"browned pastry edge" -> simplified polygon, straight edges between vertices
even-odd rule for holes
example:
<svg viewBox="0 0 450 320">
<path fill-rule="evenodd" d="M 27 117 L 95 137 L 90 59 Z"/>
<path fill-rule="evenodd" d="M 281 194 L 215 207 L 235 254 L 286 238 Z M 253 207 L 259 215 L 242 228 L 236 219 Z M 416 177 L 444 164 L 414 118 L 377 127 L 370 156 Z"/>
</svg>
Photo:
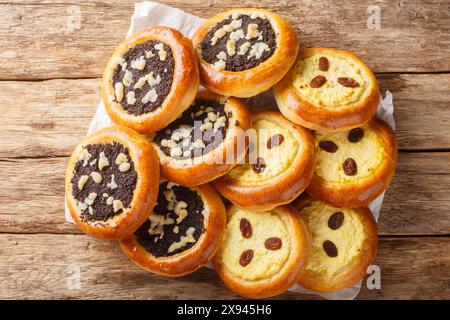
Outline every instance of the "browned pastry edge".
<svg viewBox="0 0 450 320">
<path fill-rule="evenodd" d="M 397 162 L 397 142 L 392 128 L 385 122 L 374 117 L 368 124 L 379 136 L 382 140 L 386 155 L 383 161 L 371 177 L 354 182 L 342 184 L 338 183 L 329 183 L 314 173 L 311 183 L 306 190 L 313 198 L 326 202 L 337 207 L 355 208 L 367 206 L 372 201 L 376 198 L 385 190 L 392 180 L 395 170 Z"/>
<path fill-rule="evenodd" d="M 120 44 L 117 48 L 106 66 L 103 76 L 101 89 L 103 102 L 109 115 L 114 122 L 130 127 L 142 133 L 150 133 L 155 132 L 163 128 L 174 120 L 186 109 L 190 106 L 197 92 L 199 83 L 199 74 L 197 60 L 190 40 L 186 38 L 177 30 L 160 26 L 143 29 L 135 33 Z M 175 64 L 171 90 L 160 107 L 153 111 L 140 115 L 129 114 L 120 104 L 116 102 L 112 80 L 115 66 L 115 59 L 122 56 L 132 47 L 138 44 L 150 40 L 156 40 L 166 43 L 172 50 Z"/>
<path fill-rule="evenodd" d="M 72 153 L 66 170 L 65 187 L 65 194 L 67 203 L 71 216 L 78 226 L 86 233 L 98 238 L 110 240 L 117 240 L 125 237 L 134 232 L 148 217 L 156 201 L 159 188 L 159 162 L 156 153 L 148 141 L 148 140 L 133 130 L 122 126 L 113 126 L 99 130 L 88 136 L 79 143 Z M 121 143 L 129 150 L 129 154 L 134 164 L 138 177 L 136 186 L 134 190 L 133 197 L 128 209 L 104 222 L 102 221 L 85 222 L 80 218 L 81 210 L 77 207 L 77 202 L 72 193 L 71 180 L 73 176 L 74 167 L 78 160 L 79 153 L 82 147 L 89 144 L 106 143 L 111 143 L 115 141 Z"/>
<path fill-rule="evenodd" d="M 376 256 L 378 244 L 377 224 L 370 210 L 365 207 L 351 209 L 360 217 L 366 237 L 363 243 L 359 254 L 344 270 L 334 277 L 331 280 L 309 270 L 305 270 L 301 275 L 298 284 L 310 290 L 321 292 L 331 292 L 350 287 L 362 279 L 363 279 L 367 271 L 368 266 L 372 264 Z M 308 196 L 302 196 L 292 204 L 300 211 L 301 216 L 301 210 L 314 200 Z"/>
<path fill-rule="evenodd" d="M 303 151 L 298 153 L 289 170 L 286 171 L 270 180 L 266 185 L 246 185 L 232 178 L 228 175 L 224 175 L 213 182 L 214 187 L 225 197 L 238 206 L 257 211 L 265 211 L 270 210 L 277 206 L 289 203 L 299 196 L 309 184 L 313 176 L 314 170 L 314 138 L 312 134 L 309 130 L 295 124 L 284 118 L 279 112 L 266 110 L 254 113 L 253 118 L 255 122 L 260 118 L 269 117 L 281 122 L 297 136 Z"/>
<path fill-rule="evenodd" d="M 131 235 L 121 240 L 120 245 L 123 251 L 134 263 L 150 272 L 166 276 L 177 277 L 193 272 L 209 261 L 215 253 L 222 241 L 223 236 L 226 224 L 226 215 L 225 208 L 220 197 L 210 185 L 206 184 L 198 186 L 192 188 L 198 192 L 204 203 L 205 209 L 208 208 L 209 212 L 207 223 L 204 227 L 205 231 L 200 237 L 194 246 L 173 256 L 157 258 L 150 253 L 142 246 L 137 241 L 135 236 Z"/>
<path fill-rule="evenodd" d="M 224 103 L 226 112 L 232 111 L 232 116 L 229 120 L 229 124 L 225 139 L 217 148 L 206 154 L 192 159 L 186 159 L 178 160 L 164 154 L 159 147 L 154 142 L 153 144 L 160 158 L 161 168 L 162 175 L 169 180 L 187 186 L 193 186 L 203 184 L 211 181 L 229 172 L 245 155 L 248 148 L 247 143 L 244 148 L 238 148 L 237 146 L 240 142 L 245 141 L 245 131 L 251 127 L 251 113 L 245 104 L 244 100 L 238 98 L 221 96 L 201 89 L 197 94 L 196 99 L 211 100 L 218 101 Z M 236 150 L 233 159 L 227 159 L 227 150 Z M 235 124 L 237 119 L 238 125 Z"/>
<path fill-rule="evenodd" d="M 245 98 L 254 96 L 261 92 L 267 90 L 280 80 L 294 63 L 298 52 L 299 42 L 295 31 L 293 27 L 279 15 L 269 11 L 261 9 L 249 8 L 241 8 L 226 11 L 218 14 L 208 20 L 198 29 L 193 38 L 194 48 L 200 61 L 200 72 L 201 84 L 213 92 L 227 96 L 232 96 Z M 260 13 L 266 16 L 270 21 L 274 30 L 277 35 L 276 43 L 277 47 L 272 56 L 260 64 L 253 68 L 237 72 L 223 70 L 219 70 L 213 65 L 203 60 L 200 50 L 199 45 L 205 37 L 210 29 L 220 22 L 225 19 L 234 12 L 250 15 L 252 13 Z"/>
<path fill-rule="evenodd" d="M 369 92 L 363 100 L 349 106 L 335 109 L 328 109 L 320 107 L 309 101 L 299 93 L 297 89 L 293 86 L 292 79 L 294 67 L 290 70 L 282 80 L 273 87 L 273 92 L 279 108 L 283 115 L 293 122 L 311 129 L 324 132 L 331 131 L 341 131 L 360 126 L 369 121 L 376 111 L 380 100 L 380 94 L 376 79 L 373 73 L 367 65 L 358 57 L 351 52 L 329 48 L 308 48 L 299 55 L 298 59 L 309 57 L 313 55 L 321 53 L 340 56 L 355 62 L 364 70 L 369 77 Z"/>
<path fill-rule="evenodd" d="M 253 281 L 240 278 L 232 274 L 222 262 L 220 248 L 212 261 L 215 269 L 222 280 L 227 287 L 234 292 L 249 298 L 265 298 L 274 296 L 282 293 L 287 290 L 298 281 L 299 277 L 304 270 L 308 262 L 311 246 L 311 241 L 309 232 L 305 224 L 296 209 L 290 206 L 286 205 L 277 207 L 271 211 L 279 216 L 289 231 L 292 240 L 289 258 L 279 272 L 269 278 Z M 235 205 L 228 210 L 228 216 L 238 209 Z"/>
</svg>

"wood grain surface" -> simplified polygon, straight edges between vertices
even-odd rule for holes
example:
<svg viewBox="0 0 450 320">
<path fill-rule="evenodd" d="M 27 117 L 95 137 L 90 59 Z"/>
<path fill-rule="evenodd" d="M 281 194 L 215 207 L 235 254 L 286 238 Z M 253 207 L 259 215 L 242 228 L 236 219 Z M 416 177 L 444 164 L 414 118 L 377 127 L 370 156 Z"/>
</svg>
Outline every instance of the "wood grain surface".
<svg viewBox="0 0 450 320">
<path fill-rule="evenodd" d="M 124 257 L 117 243 L 95 240 L 81 233 L 77 227 L 66 222 L 64 216 L 64 171 L 71 150 L 85 134 L 99 102 L 99 82 L 106 62 L 116 45 L 125 37 L 134 7 L 133 0 L 90 0 L 79 2 L 68 0 L 0 0 L 0 95 L 2 99 L 0 113 L 0 299 L 123 299 L 239 299 L 223 286 L 213 271 L 205 268 L 189 276 L 178 279 L 168 279 L 150 274 L 136 267 Z M 296 28 L 303 48 L 312 46 L 337 47 L 355 52 L 376 71 L 382 93 L 388 90 L 394 95 L 396 130 L 400 151 L 398 168 L 392 184 L 386 194 L 379 222 L 380 244 L 376 263 L 381 269 L 381 290 L 369 290 L 364 284 L 358 299 L 450 299 L 450 11 L 450 0 L 337 1 L 215 0 L 172 0 L 165 3 L 206 18 L 227 8 L 255 6 L 275 11 L 287 18 Z M 381 30 L 371 29 L 366 25 L 373 5 L 379 6 L 381 17 Z M 81 270 L 81 290 L 68 290 L 67 280 L 73 267 Z M 289 292 L 278 297 L 284 299 L 310 299 L 318 297 Z"/>
<path fill-rule="evenodd" d="M 213 270 L 204 268 L 191 275 L 176 279 L 170 279 L 150 274 L 134 265 L 123 254 L 117 242 L 111 242 L 92 239 L 85 235 L 54 235 L 50 234 L 30 235 L 13 235 L 0 234 L 0 278 L 2 282 L 0 289 L 0 296 L 7 299 L 14 298 L 29 298 L 33 292 L 33 298 L 46 299 L 165 299 L 238 299 L 240 297 L 232 293 L 223 285 Z M 368 290 L 364 280 L 359 299 L 374 299 L 450 298 L 450 258 L 446 253 L 450 240 L 446 238 L 383 238 L 380 242 L 378 255 L 375 264 L 381 268 L 381 290 Z M 277 297 L 277 299 L 310 299 L 314 296 L 289 292 Z M 80 290 L 73 289 L 73 275 L 76 269 L 80 271 Z"/>
</svg>

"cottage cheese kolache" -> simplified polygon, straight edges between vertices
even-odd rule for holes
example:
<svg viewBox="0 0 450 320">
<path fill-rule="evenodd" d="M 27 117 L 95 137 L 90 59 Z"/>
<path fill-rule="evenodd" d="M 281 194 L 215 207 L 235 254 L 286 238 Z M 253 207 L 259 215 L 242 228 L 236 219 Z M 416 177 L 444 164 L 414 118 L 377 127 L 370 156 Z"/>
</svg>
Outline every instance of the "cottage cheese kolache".
<svg viewBox="0 0 450 320">
<path fill-rule="evenodd" d="M 299 210 L 311 233 L 312 239 L 312 245 L 311 256 L 304 272 L 300 277 L 299 284 L 311 290 L 326 292 L 334 291 L 348 287 L 352 285 L 363 278 L 367 268 L 375 259 L 377 244 L 377 232 L 376 223 L 370 211 L 366 208 L 357 208 L 353 209 L 343 208 L 337 208 L 311 198 L 303 196 L 293 204 Z"/>
<path fill-rule="evenodd" d="M 220 277 L 229 288 L 237 293 L 246 297 L 259 298 L 269 297 L 284 292 L 296 282 L 307 263 L 310 251 L 310 236 L 304 224 L 297 211 L 288 206 L 280 206 L 270 211 L 258 212 L 233 206 L 227 212 L 228 221 L 223 242 L 213 260 L 213 264 Z"/>
<path fill-rule="evenodd" d="M 315 139 L 315 147 L 316 155 L 313 179 L 307 189 L 308 193 L 316 199 L 321 200 L 335 206 L 352 208 L 366 206 L 386 189 L 392 179 L 395 170 L 397 159 L 397 145 L 394 133 L 389 125 L 383 121 L 374 118 L 364 126 L 346 131 L 332 133 L 316 132 Z"/>
<path fill-rule="evenodd" d="M 375 112 L 380 100 L 379 89 L 374 75 L 368 66 L 352 53 L 346 51 L 327 48 L 311 48 L 303 51 L 299 56 L 295 65 L 288 73 L 273 89 L 274 95 L 281 112 L 290 120 L 311 129 L 321 131 L 340 131 L 360 126 L 369 121 Z"/>
<path fill-rule="evenodd" d="M 227 174 L 214 181 L 214 185 L 222 195 L 238 206 L 258 211 L 264 211 L 272 209 L 277 206 L 291 202 L 306 188 L 311 180 L 313 172 L 314 155 L 313 136 L 309 130 L 294 124 L 283 117 L 280 113 L 272 111 L 261 111 L 254 114 L 253 119 L 253 133 L 248 136 L 250 141 L 249 152 L 245 162 L 236 166 Z"/>
</svg>

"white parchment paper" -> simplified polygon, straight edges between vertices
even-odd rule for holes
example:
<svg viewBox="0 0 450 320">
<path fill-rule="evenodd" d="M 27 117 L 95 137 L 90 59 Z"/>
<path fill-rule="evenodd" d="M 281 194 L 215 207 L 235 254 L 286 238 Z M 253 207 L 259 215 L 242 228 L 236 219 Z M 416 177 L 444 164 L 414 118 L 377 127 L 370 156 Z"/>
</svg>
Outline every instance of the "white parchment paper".
<svg viewBox="0 0 450 320">
<path fill-rule="evenodd" d="M 177 29 L 187 37 L 191 38 L 197 29 L 205 20 L 205 19 L 192 15 L 176 8 L 154 2 L 144 1 L 145 2 L 136 3 L 134 13 L 131 19 L 131 24 L 127 34 L 128 37 L 135 32 L 143 28 L 157 25 L 171 27 Z M 308 294 L 318 294 L 323 297 L 329 299 L 354 299 L 358 294 L 360 290 L 361 282 L 351 287 L 336 292 L 323 294 L 309 291 L 296 284 L 288 290 Z M 381 101 L 377 111 L 378 117 L 386 121 L 395 130 L 395 123 L 393 115 L 394 108 L 392 94 L 386 90 L 385 97 Z M 87 135 L 99 129 L 109 126 L 113 124 L 107 113 L 102 101 L 100 101 L 98 107 L 89 127 Z M 373 214 L 376 220 L 378 220 L 384 196 L 384 192 L 368 206 Z M 65 205 L 65 215 L 68 222 L 75 223 L 70 215 L 67 205 Z M 265 104 L 264 100 L 270 93 L 265 92 L 258 100 Z M 207 267 L 212 267 L 208 264 Z"/>
</svg>

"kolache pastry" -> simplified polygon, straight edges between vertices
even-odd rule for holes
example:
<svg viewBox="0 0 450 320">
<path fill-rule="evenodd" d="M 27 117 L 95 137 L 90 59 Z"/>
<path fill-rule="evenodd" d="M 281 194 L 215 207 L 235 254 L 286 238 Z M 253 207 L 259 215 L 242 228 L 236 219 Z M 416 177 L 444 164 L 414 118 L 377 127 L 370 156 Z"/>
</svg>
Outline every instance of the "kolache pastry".
<svg viewBox="0 0 450 320">
<path fill-rule="evenodd" d="M 233 168 L 229 173 L 212 182 L 214 187 L 226 198 L 236 205 L 258 211 L 270 210 L 277 206 L 291 202 L 303 192 L 312 179 L 314 166 L 314 137 L 310 131 L 287 120 L 279 112 L 271 111 L 258 111 L 253 116 L 253 122 L 254 136 L 249 136 L 250 145 L 246 161 Z"/>
<path fill-rule="evenodd" d="M 272 89 L 279 108 L 283 115 L 293 122 L 314 130 L 323 131 L 340 131 L 358 127 L 369 121 L 374 114 L 380 101 L 380 94 L 376 79 L 370 68 L 355 55 L 347 51 L 328 48 L 311 48 L 303 51 L 299 56 L 295 65 L 279 83 Z"/>
<path fill-rule="evenodd" d="M 193 272 L 209 261 L 215 253 L 222 240 L 226 224 L 226 212 L 220 197 L 210 185 L 206 184 L 200 186 L 188 188 L 166 180 L 161 180 L 157 203 L 149 217 L 133 234 L 121 240 L 120 244 L 125 254 L 137 265 L 153 273 L 167 276 L 176 277 Z"/>
<path fill-rule="evenodd" d="M 193 101 L 199 85 L 199 77 L 197 61 L 190 40 L 186 38 L 178 31 L 170 28 L 157 26 L 144 29 L 137 32 L 120 44 L 107 64 L 102 81 L 102 97 L 107 111 L 112 120 L 116 123 L 130 127 L 142 133 L 148 133 L 155 132 L 164 127 L 178 117 Z"/>
<path fill-rule="evenodd" d="M 200 76 L 202 85 L 212 91 L 226 96 L 247 97 L 253 96 L 268 89 L 280 80 L 293 64 L 297 55 L 299 43 L 294 28 L 281 17 L 274 13 L 262 9 L 244 8 L 234 9 L 219 14 L 210 19 L 199 28 L 193 38 L 194 48 L 200 61 Z"/>
<path fill-rule="evenodd" d="M 192 105 L 177 119 L 168 126 L 155 134 L 153 138 L 153 144 L 160 158 L 162 174 L 168 179 L 174 182 L 189 186 L 202 184 L 213 180 L 231 170 L 245 155 L 247 148 L 245 141 L 245 131 L 251 127 L 251 113 L 246 107 L 244 101 L 238 98 L 221 96 L 207 91 L 200 91 Z"/>
<path fill-rule="evenodd" d="M 156 153 L 149 142 L 142 136 L 133 130 L 122 126 L 114 126 L 99 130 L 87 137 L 76 147 L 71 156 L 66 171 L 65 192 L 67 204 L 73 219 L 85 233 L 102 239 L 117 240 L 127 236 L 136 230 L 148 217 L 155 203 L 158 194 L 159 178 L 159 162 Z"/>
<path fill-rule="evenodd" d="M 393 177 L 397 161 L 397 145 L 394 133 L 390 126 L 385 122 L 374 117 L 371 121 L 361 127 L 340 132 L 330 133 L 316 132 L 315 141 L 316 158 L 314 169 L 314 176 L 306 191 L 313 197 L 338 207 L 346 207 L 350 208 L 366 206 L 386 189 Z"/>
<path fill-rule="evenodd" d="M 304 223 L 296 210 L 289 206 L 281 206 L 269 211 L 257 212 L 233 206 L 227 212 L 228 221 L 223 242 L 213 260 L 214 267 L 226 286 L 235 292 L 243 296 L 253 298 L 261 298 L 270 297 L 284 292 L 297 282 L 300 275 L 306 266 L 310 252 L 310 235 Z"/>
<path fill-rule="evenodd" d="M 364 207 L 351 209 L 334 207 L 308 197 L 301 197 L 295 204 L 311 232 L 312 242 L 311 256 L 305 270 L 301 275 L 298 283 L 308 289 L 321 292 L 331 292 L 350 287 L 363 278 L 367 271 L 368 266 L 372 264 L 376 255 L 378 239 L 376 223 L 370 210 Z"/>
</svg>

